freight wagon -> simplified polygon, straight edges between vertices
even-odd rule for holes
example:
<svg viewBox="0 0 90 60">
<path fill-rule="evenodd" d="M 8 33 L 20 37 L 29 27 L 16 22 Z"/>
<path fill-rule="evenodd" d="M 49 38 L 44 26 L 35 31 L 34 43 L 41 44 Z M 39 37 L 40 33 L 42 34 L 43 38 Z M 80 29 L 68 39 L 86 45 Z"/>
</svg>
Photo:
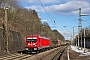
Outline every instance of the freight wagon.
<svg viewBox="0 0 90 60">
<path fill-rule="evenodd" d="M 45 37 L 37 36 L 26 36 L 26 43 L 25 52 L 39 52 L 43 50 L 51 48 L 50 47 L 50 39 Z"/>
</svg>

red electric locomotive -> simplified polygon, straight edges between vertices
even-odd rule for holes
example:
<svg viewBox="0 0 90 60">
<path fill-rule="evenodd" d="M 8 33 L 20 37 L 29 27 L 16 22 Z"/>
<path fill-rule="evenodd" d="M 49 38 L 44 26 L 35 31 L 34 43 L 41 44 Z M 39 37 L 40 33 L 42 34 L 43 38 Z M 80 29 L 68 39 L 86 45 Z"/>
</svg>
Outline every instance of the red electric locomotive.
<svg viewBox="0 0 90 60">
<path fill-rule="evenodd" d="M 39 36 L 26 36 L 26 44 L 25 51 L 28 52 L 36 52 L 50 48 L 50 39 L 48 38 L 43 37 Z"/>
</svg>

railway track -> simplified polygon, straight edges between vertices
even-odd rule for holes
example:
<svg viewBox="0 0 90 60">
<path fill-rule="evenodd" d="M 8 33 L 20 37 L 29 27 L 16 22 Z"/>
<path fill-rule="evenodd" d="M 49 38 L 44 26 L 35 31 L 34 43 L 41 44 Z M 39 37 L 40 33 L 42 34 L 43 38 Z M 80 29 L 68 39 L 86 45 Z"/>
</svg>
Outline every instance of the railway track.
<svg viewBox="0 0 90 60">
<path fill-rule="evenodd" d="M 64 50 L 67 46 L 63 46 L 56 48 L 43 52 L 36 54 L 22 54 L 18 53 L 10 54 L 2 56 L 0 56 L 0 60 L 33 60 L 31 59 L 36 60 L 47 60 L 45 59 L 50 60 L 60 60 L 60 58 Z"/>
<path fill-rule="evenodd" d="M 52 52 L 53 56 L 50 60 L 60 60 L 61 57 L 64 51 L 67 46 L 61 46 L 60 48 L 54 51 L 53 50 L 53 54 Z"/>
<path fill-rule="evenodd" d="M 15 53 L 14 54 L 10 54 L 2 56 L 0 56 L 0 60 L 25 60 L 30 57 L 34 55 L 27 54 L 23 54 Z"/>
<path fill-rule="evenodd" d="M 62 54 L 67 46 L 61 46 L 63 47 L 59 47 L 46 51 L 33 56 L 33 57 L 28 58 L 27 60 L 47 60 L 45 59 L 50 60 L 60 60 Z"/>
<path fill-rule="evenodd" d="M 59 49 L 58 51 L 52 59 L 53 60 L 60 60 L 60 59 L 62 55 L 65 50 L 65 46 L 63 49 L 62 47 L 60 51 Z"/>
</svg>

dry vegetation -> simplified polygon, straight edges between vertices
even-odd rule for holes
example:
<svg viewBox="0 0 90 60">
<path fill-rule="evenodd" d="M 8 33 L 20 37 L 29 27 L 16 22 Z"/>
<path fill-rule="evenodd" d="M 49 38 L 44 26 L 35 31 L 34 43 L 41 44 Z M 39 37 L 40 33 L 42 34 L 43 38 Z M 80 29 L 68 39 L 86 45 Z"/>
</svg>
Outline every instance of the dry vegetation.
<svg viewBox="0 0 90 60">
<path fill-rule="evenodd" d="M 7 15 L 8 19 L 8 29 L 11 30 L 20 32 L 25 39 L 25 36 L 30 35 L 40 35 L 48 37 L 52 40 L 50 41 L 55 40 L 57 40 L 57 38 L 60 40 L 65 40 L 63 36 L 56 30 L 51 30 L 51 28 L 47 25 L 42 24 L 39 17 L 38 16 L 37 12 L 35 10 L 29 9 L 29 10 L 22 7 L 18 4 L 18 1 L 14 0 L 7 0 L 9 1 L 5 0 L 0 0 L 0 7 L 1 5 L 0 12 L 0 24 L 1 28 L 4 23 L 5 21 L 4 15 L 5 16 L 4 8 L 7 7 L 9 7 L 7 14 L 9 15 Z"/>
<path fill-rule="evenodd" d="M 41 23 L 40 18 L 39 19 L 38 15 L 36 11 L 31 9 L 27 9 L 19 5 L 19 4 L 18 0 L 0 0 L 0 7 L 1 5 L 0 12 L 0 27 L 2 27 L 3 23 L 4 25 L 5 20 L 4 16 L 5 18 L 5 13 L 4 8 L 7 7 L 9 8 L 7 14 L 8 12 L 8 17 L 7 15 L 8 19 L 8 29 L 11 30 L 20 32 L 25 39 L 25 36 L 30 35 L 40 35 L 48 37 L 52 40 L 56 40 L 58 38 L 60 40 L 65 40 L 63 36 L 56 30 L 50 30 L 52 29 L 48 26 L 50 25 L 45 25 Z M 87 26 L 86 33 L 86 38 L 89 39 L 90 39 L 90 25 L 88 28 Z M 83 29 L 82 30 L 82 38 L 84 36 Z"/>
</svg>

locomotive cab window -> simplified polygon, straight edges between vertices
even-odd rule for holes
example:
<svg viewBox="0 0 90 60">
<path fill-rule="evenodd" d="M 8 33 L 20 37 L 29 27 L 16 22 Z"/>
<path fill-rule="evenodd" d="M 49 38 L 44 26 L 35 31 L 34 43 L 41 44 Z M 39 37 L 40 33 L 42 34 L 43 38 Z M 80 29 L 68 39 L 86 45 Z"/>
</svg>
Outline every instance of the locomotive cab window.
<svg viewBox="0 0 90 60">
<path fill-rule="evenodd" d="M 36 42 L 38 40 L 36 39 L 29 39 L 26 41 L 31 42 Z"/>
</svg>

